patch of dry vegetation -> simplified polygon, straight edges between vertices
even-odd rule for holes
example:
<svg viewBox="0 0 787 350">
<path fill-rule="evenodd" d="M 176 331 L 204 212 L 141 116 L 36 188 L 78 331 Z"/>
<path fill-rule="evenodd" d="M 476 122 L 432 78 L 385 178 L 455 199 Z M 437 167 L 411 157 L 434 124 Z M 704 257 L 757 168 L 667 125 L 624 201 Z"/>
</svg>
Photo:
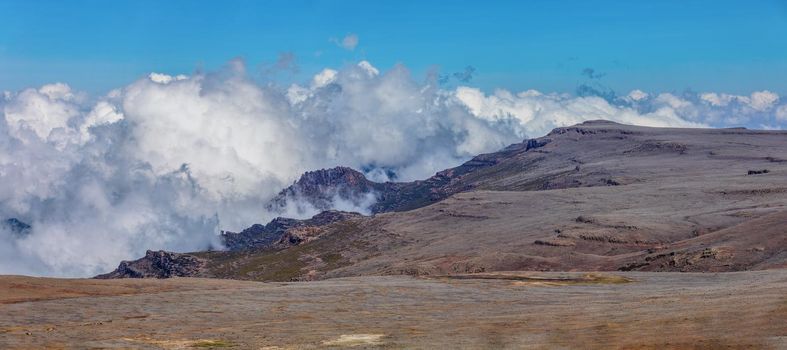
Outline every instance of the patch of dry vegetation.
<svg viewBox="0 0 787 350">
<path fill-rule="evenodd" d="M 504 272 L 496 273 L 483 273 L 435 276 L 429 278 L 461 280 L 502 280 L 513 281 L 518 285 L 540 285 L 553 286 L 576 285 L 611 284 L 620 284 L 634 282 L 631 278 L 618 275 L 597 273 L 575 274 L 569 274 L 562 276 L 548 276 L 529 273 L 514 272 L 510 273 Z"/>
</svg>

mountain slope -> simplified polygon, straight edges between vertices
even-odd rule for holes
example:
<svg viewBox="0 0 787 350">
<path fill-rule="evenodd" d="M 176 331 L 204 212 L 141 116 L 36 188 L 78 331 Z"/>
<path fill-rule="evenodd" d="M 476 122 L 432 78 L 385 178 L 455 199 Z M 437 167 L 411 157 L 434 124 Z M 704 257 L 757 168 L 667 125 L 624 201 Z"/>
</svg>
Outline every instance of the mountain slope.
<svg viewBox="0 0 787 350">
<path fill-rule="evenodd" d="M 332 199 L 337 196 L 351 201 L 370 193 L 374 194 L 377 200 L 370 208 L 372 213 L 410 210 L 437 202 L 456 193 L 477 189 L 520 190 L 532 190 L 603 185 L 615 185 L 619 183 L 598 174 L 585 174 L 581 179 L 570 176 L 572 170 L 579 170 L 578 166 L 581 162 L 573 158 L 544 157 L 552 151 L 548 149 L 536 150 L 551 143 L 553 134 L 577 132 L 576 128 L 558 129 L 545 137 L 527 140 L 521 143 L 514 144 L 498 152 L 480 155 L 457 167 L 442 171 L 425 180 L 401 183 L 394 182 L 378 183 L 367 180 L 362 173 L 346 167 L 339 167 L 307 172 L 291 186 L 283 190 L 269 204 L 268 209 L 286 208 L 289 201 L 306 201 L 318 209 L 325 210 L 330 208 Z M 584 125 L 618 125 L 602 121 L 584 123 Z M 531 176 L 524 179 L 518 176 L 526 172 Z M 515 180 L 512 182 L 500 182 L 501 179 Z M 605 133 L 614 131 L 599 129 Z"/>
<path fill-rule="evenodd" d="M 311 241 L 286 249 L 249 252 L 205 252 L 192 254 L 206 263 L 197 276 L 266 280 L 315 279 L 342 276 L 385 274 L 437 274 L 513 270 L 618 270 L 723 271 L 780 267 L 785 265 L 787 204 L 787 132 L 734 129 L 678 129 L 638 127 L 598 121 L 557 129 L 543 137 L 516 144 L 498 152 L 477 156 L 463 165 L 437 173 L 430 179 L 408 183 L 369 184 L 354 173 L 348 187 L 351 192 L 379 191 L 374 217 L 356 217 L 322 226 Z"/>
</svg>

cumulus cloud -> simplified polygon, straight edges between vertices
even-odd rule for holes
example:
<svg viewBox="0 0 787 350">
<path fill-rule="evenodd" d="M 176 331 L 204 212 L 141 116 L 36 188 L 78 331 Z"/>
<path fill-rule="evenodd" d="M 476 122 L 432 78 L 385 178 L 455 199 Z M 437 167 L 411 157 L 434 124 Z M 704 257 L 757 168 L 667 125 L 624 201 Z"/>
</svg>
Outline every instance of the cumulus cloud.
<svg viewBox="0 0 787 350">
<path fill-rule="evenodd" d="M 776 94 L 764 90 L 745 96 L 711 93 L 648 93 L 636 90 L 623 97 L 499 90 L 489 93 L 469 86 L 441 89 L 435 77 L 421 83 L 401 64 L 383 73 L 367 61 L 337 69 L 326 68 L 305 82 L 282 86 L 256 83 L 247 74 L 243 61 L 233 60 L 223 71 L 185 76 L 156 73 L 99 97 L 90 97 L 60 83 L 3 94 L 0 100 L 0 182 L 0 219 L 17 218 L 33 226 L 23 237 L 0 229 L 0 272 L 84 277 L 112 269 L 120 260 L 138 257 L 147 249 L 186 251 L 221 247 L 216 234 L 221 230 L 239 230 L 277 215 L 264 209 L 269 199 L 307 170 L 344 165 L 359 169 L 376 181 L 423 179 L 442 169 L 455 166 L 479 153 L 490 152 L 528 137 L 541 136 L 553 128 L 593 119 L 607 119 L 629 124 L 691 127 L 744 125 L 786 127 L 787 111 Z M 336 209 L 368 210 L 375 197 L 333 199 Z M 317 209 L 291 208 L 292 215 L 310 215 Z"/>
<path fill-rule="evenodd" d="M 640 101 L 645 99 L 649 97 L 649 94 L 645 92 L 638 89 L 637 89 L 630 91 L 626 98 L 630 99 L 632 101 Z"/>
<path fill-rule="evenodd" d="M 0 211 L 4 218 L 16 217 L 34 226 L 30 233 L 22 237 L 2 237 L 2 250 L 10 253 L 0 255 L 0 273 L 25 273 L 76 276 L 88 275 L 102 270 L 151 246 L 190 250 L 216 245 L 215 233 L 218 221 L 214 210 L 209 209 L 182 168 L 154 175 L 148 163 L 136 159 L 126 148 L 131 127 L 108 100 L 99 101 L 94 108 L 85 108 L 72 98 L 68 86 L 58 86 L 59 93 L 44 99 L 28 90 L 18 94 L 6 94 L 3 108 L 5 125 L 0 130 L 5 133 L 0 140 L 0 177 L 7 186 L 0 187 Z M 13 128 L 8 128 L 8 115 L 17 116 L 18 106 L 35 104 L 37 108 L 28 110 L 30 114 L 10 120 L 35 120 Z M 50 115 L 69 115 L 68 120 L 53 119 Z M 38 115 L 42 111 L 49 111 L 49 116 Z M 50 123 L 44 129 L 40 120 Z M 38 90 L 46 91 L 49 86 Z"/>
<path fill-rule="evenodd" d="M 780 121 L 787 122 L 787 105 L 780 105 L 776 110 L 775 115 L 776 119 Z"/>
<path fill-rule="evenodd" d="M 752 108 L 758 111 L 766 111 L 770 109 L 777 103 L 779 99 L 778 95 L 772 92 L 768 91 L 759 91 L 751 94 L 750 101 L 749 103 Z"/>
<path fill-rule="evenodd" d="M 5 107 L 5 120 L 12 134 L 21 140 L 27 140 L 29 136 L 23 135 L 26 131 L 31 131 L 40 139 L 47 139 L 53 130 L 65 130 L 67 121 L 78 114 L 76 104 L 80 100 L 67 85 L 60 83 L 41 86 L 39 89 L 27 89 L 18 93 Z"/>
<path fill-rule="evenodd" d="M 754 92 L 749 96 L 744 96 L 720 93 L 704 93 L 700 95 L 701 100 L 713 106 L 720 107 L 725 107 L 733 104 L 737 104 L 744 107 L 748 107 L 756 111 L 762 112 L 770 109 L 776 105 L 779 100 L 779 96 L 772 92 L 766 90 Z"/>
</svg>

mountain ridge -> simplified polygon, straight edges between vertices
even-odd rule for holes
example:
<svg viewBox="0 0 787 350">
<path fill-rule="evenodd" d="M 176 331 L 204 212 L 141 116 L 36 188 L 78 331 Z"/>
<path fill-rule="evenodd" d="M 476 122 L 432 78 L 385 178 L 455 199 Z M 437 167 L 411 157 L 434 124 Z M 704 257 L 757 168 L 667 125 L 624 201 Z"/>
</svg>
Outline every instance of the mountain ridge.
<svg viewBox="0 0 787 350">
<path fill-rule="evenodd" d="M 785 216 L 787 179 L 787 132 L 738 129 L 693 129 L 640 127 L 594 120 L 573 126 L 557 128 L 545 136 L 513 144 L 497 152 L 479 155 L 457 167 L 444 170 L 425 180 L 403 183 L 374 183 L 348 167 L 308 172 L 304 182 L 298 182 L 315 201 L 326 199 L 331 190 L 363 194 L 365 190 L 378 191 L 378 201 L 371 217 L 358 216 L 315 226 L 308 242 L 250 253 L 236 252 L 199 252 L 192 255 L 207 262 L 195 276 L 263 280 L 303 280 L 374 274 L 442 274 L 513 270 L 608 270 L 727 271 L 784 266 L 786 242 L 779 232 L 787 225 Z M 758 231 L 757 239 L 729 238 L 749 226 L 777 228 Z M 300 189 L 290 188 L 281 193 L 294 193 Z M 348 185 L 343 190 L 330 187 L 336 185 Z M 702 209 L 692 203 L 705 203 Z"/>
</svg>

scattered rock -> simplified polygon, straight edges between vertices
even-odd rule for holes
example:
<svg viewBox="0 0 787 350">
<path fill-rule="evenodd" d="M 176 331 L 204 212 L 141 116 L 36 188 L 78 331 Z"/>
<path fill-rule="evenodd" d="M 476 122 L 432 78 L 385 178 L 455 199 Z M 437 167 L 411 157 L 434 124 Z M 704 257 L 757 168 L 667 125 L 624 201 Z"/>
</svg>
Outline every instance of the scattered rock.
<svg viewBox="0 0 787 350">
<path fill-rule="evenodd" d="M 629 263 L 625 265 L 618 268 L 619 271 L 634 271 L 647 266 L 650 264 L 646 262 L 641 263 L 635 262 L 633 263 Z"/>
<path fill-rule="evenodd" d="M 550 238 L 552 239 L 539 240 L 535 240 L 533 244 L 540 245 L 558 247 L 569 247 L 577 245 L 572 241 L 567 239 L 555 238 Z"/>
<path fill-rule="evenodd" d="M 639 145 L 638 145 L 631 149 L 623 152 L 624 154 L 635 153 L 654 153 L 673 152 L 681 154 L 685 154 L 689 148 L 685 144 L 673 142 L 651 141 L 647 141 Z"/>
<path fill-rule="evenodd" d="M 526 144 L 525 151 L 542 147 L 548 144 L 551 140 L 542 138 L 543 139 L 530 139 L 526 141 Z"/>
<path fill-rule="evenodd" d="M 588 217 L 580 215 L 575 220 L 576 222 L 581 223 L 586 223 L 591 224 L 596 223 L 595 219 Z"/>
<path fill-rule="evenodd" d="M 621 269 L 636 270 L 659 271 L 707 272 L 718 271 L 734 271 L 740 268 L 735 265 L 730 263 L 733 256 L 732 250 L 727 247 L 710 247 L 699 250 L 683 250 L 667 252 L 646 256 L 643 261 L 633 262 L 620 268 Z"/>
</svg>

